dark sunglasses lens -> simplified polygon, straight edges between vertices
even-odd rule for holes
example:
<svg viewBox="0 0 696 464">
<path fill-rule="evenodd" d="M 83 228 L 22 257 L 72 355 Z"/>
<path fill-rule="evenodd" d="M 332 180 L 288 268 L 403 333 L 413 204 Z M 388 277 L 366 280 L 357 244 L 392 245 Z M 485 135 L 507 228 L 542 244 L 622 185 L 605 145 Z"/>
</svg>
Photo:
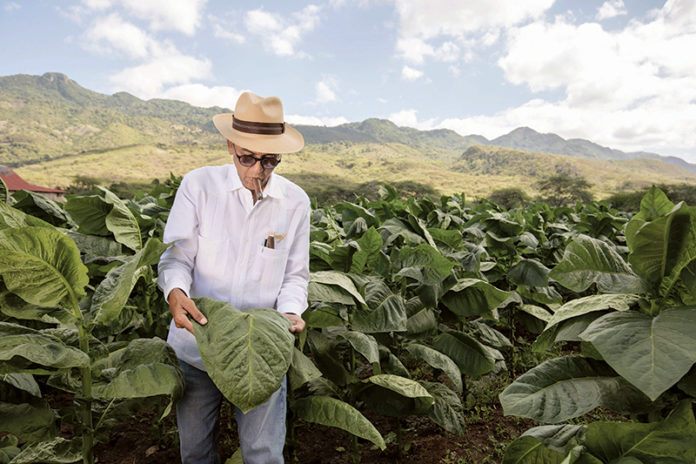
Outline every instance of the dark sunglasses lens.
<svg viewBox="0 0 696 464">
<path fill-rule="evenodd" d="M 261 160 L 262 167 L 265 169 L 272 169 L 276 167 L 280 161 L 280 160 L 274 157 L 266 157 Z"/>
<path fill-rule="evenodd" d="M 256 158 L 252 156 L 248 155 L 241 155 L 243 156 L 239 156 L 239 160 L 242 165 L 246 167 L 250 167 L 254 165 L 256 162 Z"/>
</svg>

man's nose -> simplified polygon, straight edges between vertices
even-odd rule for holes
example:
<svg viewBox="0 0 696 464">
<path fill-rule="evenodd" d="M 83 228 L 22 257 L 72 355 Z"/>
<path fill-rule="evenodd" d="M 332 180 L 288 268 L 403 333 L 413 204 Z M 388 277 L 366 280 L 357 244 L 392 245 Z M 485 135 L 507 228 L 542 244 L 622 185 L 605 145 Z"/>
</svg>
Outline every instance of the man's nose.
<svg viewBox="0 0 696 464">
<path fill-rule="evenodd" d="M 263 172 L 263 168 L 260 161 L 257 161 L 250 169 L 253 174 L 258 175 L 262 174 Z"/>
</svg>

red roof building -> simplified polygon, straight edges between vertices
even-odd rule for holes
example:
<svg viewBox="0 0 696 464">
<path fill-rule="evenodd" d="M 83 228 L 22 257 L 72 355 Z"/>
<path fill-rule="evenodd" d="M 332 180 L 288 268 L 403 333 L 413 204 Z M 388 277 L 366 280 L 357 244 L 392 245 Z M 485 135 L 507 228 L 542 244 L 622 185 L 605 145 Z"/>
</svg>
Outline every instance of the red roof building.
<svg viewBox="0 0 696 464">
<path fill-rule="evenodd" d="M 21 190 L 25 190 L 40 193 L 54 200 L 60 200 L 66 192 L 62 190 L 43 187 L 28 183 L 28 182 L 23 179 L 11 169 L 4 165 L 0 165 L 0 177 L 5 183 L 10 193 Z"/>
</svg>

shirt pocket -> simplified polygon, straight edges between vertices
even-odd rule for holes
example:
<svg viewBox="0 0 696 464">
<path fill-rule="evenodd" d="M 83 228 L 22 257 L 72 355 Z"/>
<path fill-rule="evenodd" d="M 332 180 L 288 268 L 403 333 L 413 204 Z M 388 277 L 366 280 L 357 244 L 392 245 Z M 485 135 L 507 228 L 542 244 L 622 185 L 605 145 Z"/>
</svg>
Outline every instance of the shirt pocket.
<svg viewBox="0 0 696 464">
<path fill-rule="evenodd" d="M 225 239 L 213 239 L 198 235 L 198 250 L 196 256 L 196 268 L 199 274 L 208 278 L 217 279 L 222 279 L 226 273 L 227 261 L 229 250 L 229 240 Z"/>
<path fill-rule="evenodd" d="M 254 264 L 251 268 L 250 277 L 253 281 L 258 283 L 262 292 L 278 292 L 282 284 L 288 257 L 288 250 L 284 249 L 273 249 L 263 246 L 258 249 L 254 260 Z"/>
</svg>

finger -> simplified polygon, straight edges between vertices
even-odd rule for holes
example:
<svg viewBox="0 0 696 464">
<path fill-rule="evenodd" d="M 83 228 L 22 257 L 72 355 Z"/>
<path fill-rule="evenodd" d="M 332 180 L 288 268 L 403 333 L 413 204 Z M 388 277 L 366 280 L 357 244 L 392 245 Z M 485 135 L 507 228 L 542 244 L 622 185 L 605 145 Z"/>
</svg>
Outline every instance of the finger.
<svg viewBox="0 0 696 464">
<path fill-rule="evenodd" d="M 187 313 L 195 320 L 200 324 L 204 325 L 208 322 L 204 315 L 200 312 L 195 304 L 192 299 L 188 299 L 182 303 L 182 306 Z"/>
<path fill-rule="evenodd" d="M 176 316 L 173 317 L 174 321 L 177 328 L 184 328 L 193 334 L 193 326 L 191 322 L 187 316 L 187 314 L 183 309 L 177 312 Z"/>
</svg>

